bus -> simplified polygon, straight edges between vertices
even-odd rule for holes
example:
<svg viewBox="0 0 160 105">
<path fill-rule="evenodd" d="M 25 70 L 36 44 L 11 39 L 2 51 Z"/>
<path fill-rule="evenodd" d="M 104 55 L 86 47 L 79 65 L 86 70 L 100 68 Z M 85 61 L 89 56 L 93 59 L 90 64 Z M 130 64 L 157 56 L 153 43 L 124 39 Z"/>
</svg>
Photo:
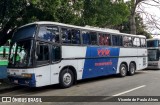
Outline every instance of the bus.
<svg viewBox="0 0 160 105">
<path fill-rule="evenodd" d="M 147 69 L 160 69 L 160 38 L 154 38 L 150 39 L 147 39 L 147 43 L 148 55 L 148 65 Z"/>
<path fill-rule="evenodd" d="M 77 80 L 81 80 L 84 79 L 110 75 L 114 74 L 118 74 L 122 77 L 125 77 L 127 75 L 134 75 L 136 70 L 140 70 L 146 68 L 148 62 L 147 58 L 146 37 L 142 35 L 135 35 L 127 34 L 100 28 L 95 28 L 83 27 L 54 22 L 45 22 L 42 21 L 38 22 L 30 23 L 20 27 L 15 31 L 11 41 L 9 56 L 8 73 L 8 77 L 12 84 L 23 85 L 31 87 L 38 87 L 55 84 L 59 84 L 63 88 L 67 88 L 75 84 Z"/>
<path fill-rule="evenodd" d="M 7 78 L 7 68 L 8 62 L 9 48 L 9 42 L 11 41 L 7 41 L 5 45 L 1 46 L 0 47 L 0 79 L 3 79 Z"/>
</svg>

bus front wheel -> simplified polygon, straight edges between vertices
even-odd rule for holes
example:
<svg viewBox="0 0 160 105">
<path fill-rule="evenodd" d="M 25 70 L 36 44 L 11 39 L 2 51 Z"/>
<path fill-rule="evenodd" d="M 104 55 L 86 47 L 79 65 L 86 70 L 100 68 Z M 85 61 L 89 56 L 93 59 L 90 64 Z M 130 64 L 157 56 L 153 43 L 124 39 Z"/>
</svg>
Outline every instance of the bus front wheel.
<svg viewBox="0 0 160 105">
<path fill-rule="evenodd" d="M 127 73 L 127 66 L 125 64 L 121 64 L 119 69 L 120 71 L 119 76 L 121 77 L 125 77 Z"/>
<path fill-rule="evenodd" d="M 67 68 L 63 70 L 60 74 L 59 82 L 61 83 L 59 83 L 62 88 L 67 88 L 73 85 L 74 77 L 73 76 L 73 72 L 69 69 Z"/>
<path fill-rule="evenodd" d="M 130 74 L 130 76 L 135 74 L 136 67 L 134 63 L 130 63 L 128 74 L 129 76 Z"/>
</svg>

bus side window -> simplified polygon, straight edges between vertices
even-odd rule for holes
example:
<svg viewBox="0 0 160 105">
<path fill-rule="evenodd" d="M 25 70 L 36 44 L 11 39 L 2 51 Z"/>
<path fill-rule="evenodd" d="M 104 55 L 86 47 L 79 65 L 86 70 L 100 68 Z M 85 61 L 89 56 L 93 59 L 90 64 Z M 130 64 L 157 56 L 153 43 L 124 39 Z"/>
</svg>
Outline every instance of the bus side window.
<svg viewBox="0 0 160 105">
<path fill-rule="evenodd" d="M 99 40 L 99 45 L 104 45 L 104 35 L 101 33 L 99 33 L 99 38 L 98 36 Z"/>
<path fill-rule="evenodd" d="M 72 34 L 71 30 L 66 28 L 62 28 L 61 30 L 62 38 L 62 43 L 67 43 L 65 44 L 71 43 L 71 34 Z"/>
<path fill-rule="evenodd" d="M 82 34 L 83 44 L 88 44 L 89 46 L 90 42 L 90 37 L 88 32 L 84 31 L 82 31 Z"/>
<path fill-rule="evenodd" d="M 133 46 L 136 47 L 140 47 L 141 46 L 140 39 L 135 37 L 133 37 Z"/>
<path fill-rule="evenodd" d="M 115 46 L 122 46 L 122 36 L 118 35 L 112 35 L 112 45 Z"/>
<path fill-rule="evenodd" d="M 126 47 L 132 47 L 133 45 L 132 41 L 132 37 L 128 36 L 124 36 L 123 39 L 123 46 Z"/>
<path fill-rule="evenodd" d="M 141 47 L 146 47 L 146 40 L 143 38 L 141 38 Z"/>
<path fill-rule="evenodd" d="M 80 31 L 75 29 L 72 29 L 72 33 L 71 31 L 72 34 L 71 39 L 71 43 L 74 44 L 80 44 Z"/>
<path fill-rule="evenodd" d="M 37 45 L 36 57 L 37 61 L 48 61 L 49 59 L 49 48 L 47 44 L 43 44 L 41 43 Z"/>
<path fill-rule="evenodd" d="M 107 46 L 111 45 L 110 42 L 110 35 L 108 34 L 104 34 L 104 45 L 108 45 Z"/>
<path fill-rule="evenodd" d="M 96 32 L 82 31 L 82 34 L 83 44 L 92 45 L 97 45 L 97 33 Z"/>
<path fill-rule="evenodd" d="M 54 38 L 50 41 L 57 43 L 59 43 L 59 31 L 58 27 L 52 27 L 52 36 L 53 34 L 52 38 Z"/>
<path fill-rule="evenodd" d="M 97 45 L 97 33 L 95 32 L 90 32 L 90 35 L 89 33 L 91 40 L 90 38 L 91 42 L 91 45 Z"/>
<path fill-rule="evenodd" d="M 110 35 L 106 34 L 99 33 L 99 45 L 107 45 L 107 46 L 111 45 L 110 40 Z"/>
<path fill-rule="evenodd" d="M 59 31 L 58 27 L 52 26 L 41 26 L 39 29 L 38 37 L 45 40 L 50 41 L 57 43 L 59 42 Z"/>
<path fill-rule="evenodd" d="M 71 44 L 80 44 L 80 30 L 75 29 L 71 29 L 63 28 L 61 29 L 62 39 L 62 43 Z"/>
</svg>

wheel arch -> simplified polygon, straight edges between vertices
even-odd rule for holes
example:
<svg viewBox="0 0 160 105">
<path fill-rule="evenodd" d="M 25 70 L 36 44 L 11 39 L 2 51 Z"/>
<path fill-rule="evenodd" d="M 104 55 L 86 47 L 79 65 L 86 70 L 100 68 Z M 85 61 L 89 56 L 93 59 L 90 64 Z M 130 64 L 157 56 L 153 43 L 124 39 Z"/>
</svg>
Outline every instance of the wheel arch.
<svg viewBox="0 0 160 105">
<path fill-rule="evenodd" d="M 73 72 L 74 76 L 74 85 L 76 83 L 77 79 L 77 72 L 75 68 L 76 67 L 74 67 L 70 65 L 66 66 L 64 66 L 60 71 L 59 75 L 59 79 L 60 79 L 60 75 L 62 71 L 68 68 L 69 69 Z"/>
<path fill-rule="evenodd" d="M 123 64 L 125 64 L 127 68 L 127 72 L 129 70 L 129 66 L 128 66 L 127 62 L 124 61 L 120 63 L 120 65 Z M 119 65 L 119 67 L 120 67 L 120 66 Z"/>
<path fill-rule="evenodd" d="M 119 67 L 119 75 L 120 77 L 125 77 L 127 75 L 127 71 L 128 71 L 128 65 L 127 62 L 121 62 Z M 124 68 L 125 67 L 125 69 Z M 125 71 L 124 71 L 125 70 Z"/>
<path fill-rule="evenodd" d="M 135 61 L 131 61 L 129 65 L 129 67 L 131 63 L 134 63 L 135 65 L 135 70 L 137 70 L 137 66 Z"/>
</svg>

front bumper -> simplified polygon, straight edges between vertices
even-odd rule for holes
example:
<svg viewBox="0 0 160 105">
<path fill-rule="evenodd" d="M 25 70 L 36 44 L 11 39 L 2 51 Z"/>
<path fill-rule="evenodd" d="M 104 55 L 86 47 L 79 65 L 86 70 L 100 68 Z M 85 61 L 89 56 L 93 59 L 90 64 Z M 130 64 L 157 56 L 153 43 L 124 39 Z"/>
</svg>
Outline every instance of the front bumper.
<svg viewBox="0 0 160 105">
<path fill-rule="evenodd" d="M 8 75 L 8 77 L 11 83 L 16 84 L 14 85 L 19 85 L 32 87 L 36 87 L 36 83 L 35 76 L 33 73 L 31 78 L 26 78 L 19 76 Z"/>
</svg>

